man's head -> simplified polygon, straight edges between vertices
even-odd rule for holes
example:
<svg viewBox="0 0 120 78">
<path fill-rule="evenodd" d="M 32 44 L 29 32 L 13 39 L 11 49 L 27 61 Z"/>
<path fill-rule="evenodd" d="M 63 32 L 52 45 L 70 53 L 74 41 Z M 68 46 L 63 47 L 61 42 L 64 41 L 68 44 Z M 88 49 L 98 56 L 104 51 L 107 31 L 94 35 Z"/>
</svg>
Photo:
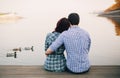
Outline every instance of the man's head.
<svg viewBox="0 0 120 78">
<path fill-rule="evenodd" d="M 70 15 L 69 13 L 68 20 L 70 21 L 71 25 L 78 25 L 79 23 L 79 19 L 80 21 L 79 15 L 76 13 L 71 13 Z"/>
</svg>

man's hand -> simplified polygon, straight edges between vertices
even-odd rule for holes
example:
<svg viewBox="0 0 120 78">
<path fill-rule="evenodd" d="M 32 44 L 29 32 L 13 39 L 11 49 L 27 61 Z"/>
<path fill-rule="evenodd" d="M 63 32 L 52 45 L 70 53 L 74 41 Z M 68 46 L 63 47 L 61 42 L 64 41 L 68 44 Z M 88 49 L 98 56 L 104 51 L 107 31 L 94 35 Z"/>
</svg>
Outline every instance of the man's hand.
<svg viewBox="0 0 120 78">
<path fill-rule="evenodd" d="M 45 53 L 46 57 L 47 56 L 53 52 L 50 48 L 48 48 Z"/>
</svg>

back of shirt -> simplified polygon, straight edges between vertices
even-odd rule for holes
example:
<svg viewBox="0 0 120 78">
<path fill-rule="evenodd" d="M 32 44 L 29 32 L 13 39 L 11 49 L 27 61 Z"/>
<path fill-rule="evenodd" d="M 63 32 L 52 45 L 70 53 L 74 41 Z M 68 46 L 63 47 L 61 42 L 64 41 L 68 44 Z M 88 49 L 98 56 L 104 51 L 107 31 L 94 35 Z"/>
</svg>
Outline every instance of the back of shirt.
<svg viewBox="0 0 120 78">
<path fill-rule="evenodd" d="M 63 42 L 65 46 L 67 54 L 67 65 L 68 69 L 74 72 L 82 72 L 88 70 L 90 66 L 88 55 L 89 50 L 91 42 L 89 35 L 86 31 L 82 29 L 77 26 L 72 26 L 72 27 L 67 30 L 69 31 L 65 31 L 65 32 L 61 34 L 65 37 L 63 37 Z"/>
</svg>

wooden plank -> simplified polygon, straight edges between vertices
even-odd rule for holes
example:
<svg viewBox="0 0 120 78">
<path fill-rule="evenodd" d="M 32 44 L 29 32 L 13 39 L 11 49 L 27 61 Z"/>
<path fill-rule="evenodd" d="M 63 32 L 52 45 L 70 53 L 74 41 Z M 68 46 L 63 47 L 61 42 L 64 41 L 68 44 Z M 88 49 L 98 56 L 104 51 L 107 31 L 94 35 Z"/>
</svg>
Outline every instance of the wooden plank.
<svg viewBox="0 0 120 78">
<path fill-rule="evenodd" d="M 120 66 L 92 66 L 89 72 L 84 74 L 73 74 L 66 72 L 57 73 L 55 72 L 49 72 L 44 70 L 43 66 L 28 66 L 12 65 L 4 65 L 6 66 L 1 65 L 0 68 L 0 78 L 66 78 L 64 77 L 69 78 L 120 78 Z"/>
</svg>

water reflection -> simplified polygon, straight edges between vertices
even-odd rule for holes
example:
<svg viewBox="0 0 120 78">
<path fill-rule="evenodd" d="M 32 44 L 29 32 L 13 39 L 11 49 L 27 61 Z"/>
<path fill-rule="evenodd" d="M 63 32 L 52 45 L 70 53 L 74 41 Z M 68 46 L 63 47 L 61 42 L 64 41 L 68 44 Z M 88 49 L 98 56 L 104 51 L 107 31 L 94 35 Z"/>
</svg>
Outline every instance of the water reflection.
<svg viewBox="0 0 120 78">
<path fill-rule="evenodd" d="M 120 8 L 119 10 L 115 10 L 107 12 L 104 12 L 98 15 L 98 16 L 105 17 L 108 19 L 114 24 L 117 37 L 118 36 L 120 36 Z"/>
<path fill-rule="evenodd" d="M 120 36 L 120 17 L 108 17 L 108 18 L 115 26 L 115 31 L 117 36 Z"/>
<path fill-rule="evenodd" d="M 0 24 L 7 23 L 14 23 L 21 19 L 23 19 L 23 17 L 17 15 L 17 13 L 1 13 L 0 11 Z"/>
</svg>

